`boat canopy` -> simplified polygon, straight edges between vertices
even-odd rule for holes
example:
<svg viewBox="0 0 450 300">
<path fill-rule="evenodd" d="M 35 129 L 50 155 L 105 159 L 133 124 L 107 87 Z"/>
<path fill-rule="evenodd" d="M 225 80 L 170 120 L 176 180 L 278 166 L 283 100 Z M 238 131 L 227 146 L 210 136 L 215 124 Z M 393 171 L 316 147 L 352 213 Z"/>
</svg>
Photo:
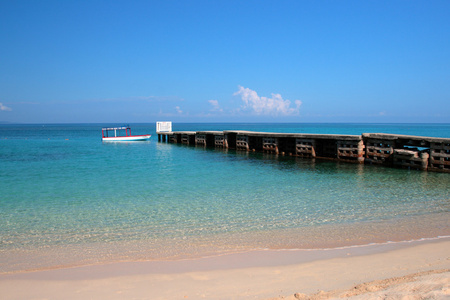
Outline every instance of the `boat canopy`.
<svg viewBox="0 0 450 300">
<path fill-rule="evenodd" d="M 123 127 L 118 127 L 102 128 L 102 135 L 103 137 L 107 137 L 109 136 L 108 132 L 113 131 L 114 131 L 114 137 L 117 137 L 118 132 L 120 136 L 120 130 L 125 130 L 125 136 L 131 136 L 131 128 L 128 126 L 121 126 Z"/>
<path fill-rule="evenodd" d="M 102 130 L 123 130 L 130 129 L 130 127 L 128 126 L 124 126 L 122 127 L 116 127 L 106 128 L 102 128 Z"/>
</svg>

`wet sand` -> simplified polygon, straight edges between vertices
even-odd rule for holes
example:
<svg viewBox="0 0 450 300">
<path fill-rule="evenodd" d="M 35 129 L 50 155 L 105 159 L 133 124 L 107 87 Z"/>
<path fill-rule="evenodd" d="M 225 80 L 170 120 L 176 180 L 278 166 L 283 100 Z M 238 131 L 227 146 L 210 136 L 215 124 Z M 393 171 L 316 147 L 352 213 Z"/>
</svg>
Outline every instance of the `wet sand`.
<svg viewBox="0 0 450 300">
<path fill-rule="evenodd" d="M 256 251 L 198 259 L 173 261 L 153 261 L 129 262 L 42 271 L 0 275 L 0 292 L 3 299 L 325 299 L 342 297 L 360 299 L 373 299 L 382 295 L 394 298 L 410 295 L 439 299 L 450 297 L 450 237 L 433 240 L 393 243 L 323 250 L 298 250 Z"/>
</svg>

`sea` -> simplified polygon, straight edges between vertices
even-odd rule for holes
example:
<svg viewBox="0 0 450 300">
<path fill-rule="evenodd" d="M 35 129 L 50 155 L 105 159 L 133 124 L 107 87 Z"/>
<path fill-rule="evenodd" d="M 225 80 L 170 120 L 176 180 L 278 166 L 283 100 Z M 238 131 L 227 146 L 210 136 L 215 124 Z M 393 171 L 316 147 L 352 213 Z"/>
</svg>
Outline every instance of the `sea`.
<svg viewBox="0 0 450 300">
<path fill-rule="evenodd" d="M 267 249 L 327 249 L 448 237 L 450 233 L 450 174 L 345 163 L 327 160 L 299 158 L 158 142 L 155 123 L 130 124 L 133 134 L 152 134 L 152 139 L 144 142 L 104 143 L 101 139 L 101 128 L 124 124 L 0 124 L 0 274 L 108 263 L 121 261 L 180 260 Z M 173 131 L 240 130 L 292 133 L 337 134 L 386 133 L 450 138 L 450 124 L 399 124 L 209 123 L 173 123 Z"/>
</svg>

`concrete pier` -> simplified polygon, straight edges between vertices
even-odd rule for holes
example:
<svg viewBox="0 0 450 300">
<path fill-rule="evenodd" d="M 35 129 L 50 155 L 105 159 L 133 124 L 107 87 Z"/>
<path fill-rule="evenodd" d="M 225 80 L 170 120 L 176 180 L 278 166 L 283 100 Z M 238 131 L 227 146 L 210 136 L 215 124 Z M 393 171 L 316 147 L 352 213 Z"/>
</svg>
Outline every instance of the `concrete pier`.
<svg viewBox="0 0 450 300">
<path fill-rule="evenodd" d="M 320 158 L 355 163 L 376 164 L 391 167 L 443 172 L 450 173 L 450 138 L 441 138 L 375 133 L 365 133 L 358 135 L 312 134 L 290 133 L 275 133 L 244 131 L 176 131 L 172 132 L 157 132 L 159 142 L 177 143 L 191 145 L 267 153 L 277 155 L 283 155 L 307 158 Z"/>
</svg>

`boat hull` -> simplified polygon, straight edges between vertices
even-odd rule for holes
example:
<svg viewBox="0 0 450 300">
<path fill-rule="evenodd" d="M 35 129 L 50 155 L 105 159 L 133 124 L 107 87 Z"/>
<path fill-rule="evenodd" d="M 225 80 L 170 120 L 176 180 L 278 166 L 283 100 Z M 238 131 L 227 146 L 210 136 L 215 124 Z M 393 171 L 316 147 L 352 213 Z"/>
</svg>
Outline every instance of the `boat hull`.
<svg viewBox="0 0 450 300">
<path fill-rule="evenodd" d="M 151 135 L 141 135 L 137 136 L 130 136 L 112 137 L 104 137 L 103 136 L 102 141 L 109 142 L 118 142 L 125 141 L 123 142 L 136 141 L 146 141 L 150 139 Z"/>
</svg>

